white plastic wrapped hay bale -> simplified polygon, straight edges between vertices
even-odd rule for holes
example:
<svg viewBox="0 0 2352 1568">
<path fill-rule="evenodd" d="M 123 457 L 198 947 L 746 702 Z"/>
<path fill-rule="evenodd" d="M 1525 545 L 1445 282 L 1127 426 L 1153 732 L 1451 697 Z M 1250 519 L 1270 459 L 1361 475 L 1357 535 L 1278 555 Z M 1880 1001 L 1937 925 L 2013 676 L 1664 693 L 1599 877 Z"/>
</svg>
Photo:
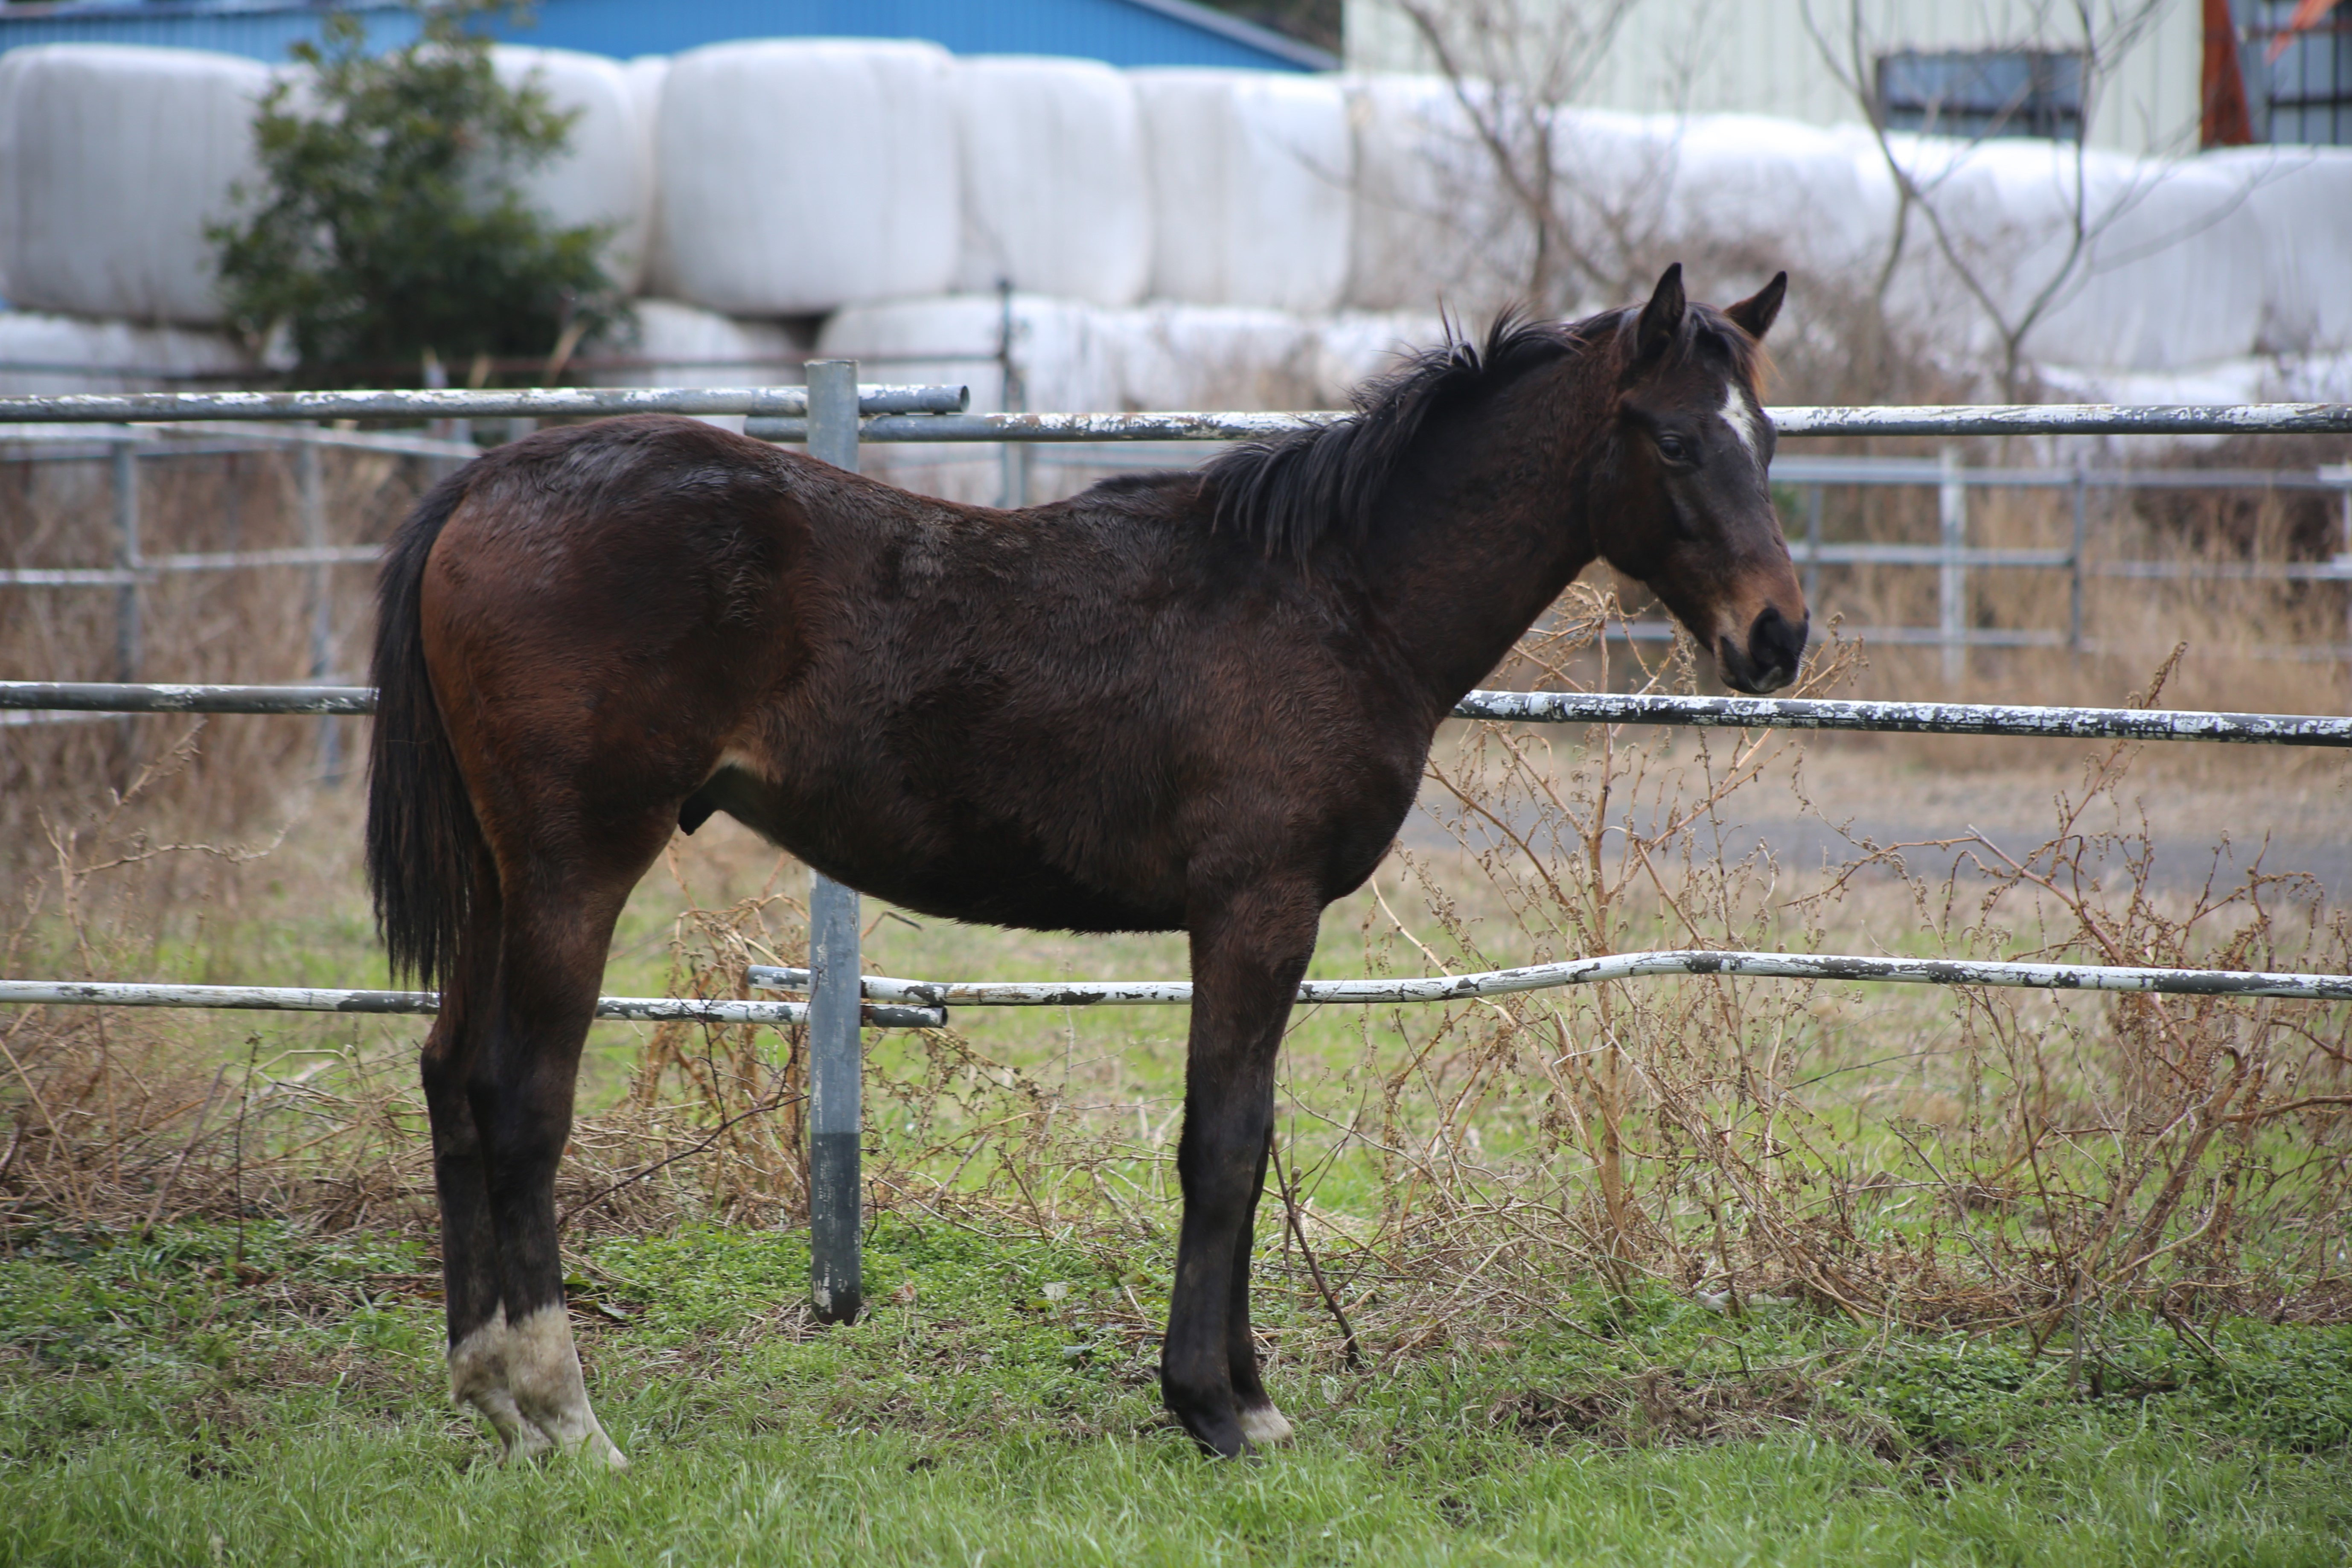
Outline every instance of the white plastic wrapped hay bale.
<svg viewBox="0 0 2352 1568">
<path fill-rule="evenodd" d="M 1672 231 L 1671 196 L 1679 168 L 1677 122 L 1672 118 L 1591 110 L 1559 111 L 1552 124 L 1550 151 L 1554 185 L 1552 203 L 1570 245 L 1583 258 L 1584 268 L 1563 268 L 1559 280 L 1568 285 L 1576 309 L 1592 310 L 1634 302 L 1601 288 L 1591 275 L 1612 279 L 1632 271 L 1646 272 L 1682 242 Z"/>
<path fill-rule="evenodd" d="M 1336 308 L 1347 286 L 1354 153 L 1344 93 L 1336 80 L 1286 73 L 1181 68 L 1130 71 L 1141 102 L 1153 193 L 1152 295 L 1171 300 L 1319 312 Z"/>
<path fill-rule="evenodd" d="M 2193 161 L 2140 161 L 2112 203 L 2107 220 L 2092 237 L 2079 287 L 2061 289 L 2055 307 L 2026 341 L 2032 356 L 2081 363 L 2097 353 L 2105 364 L 2137 371 L 2172 371 L 2252 355 L 2263 336 L 2264 300 L 2248 281 L 2263 277 L 2266 266 L 2265 227 L 2244 212 L 2244 195 L 2234 181 Z"/>
<path fill-rule="evenodd" d="M 1123 405 L 1134 409 L 1200 411 L 1275 411 L 1307 408 L 1316 405 L 1320 352 L 1315 323 L 1294 313 L 1262 308 L 1159 303 L 1128 313 L 1118 328 Z"/>
<path fill-rule="evenodd" d="M 43 312 L 0 310 L 0 393 L 14 395 L 104 394 L 156 390 L 188 390 L 191 382 L 216 376 L 232 388 L 240 376 L 262 367 L 227 334 L 178 327 L 142 325 L 121 320 L 96 320 Z"/>
<path fill-rule="evenodd" d="M 250 125 L 271 75 L 257 62 L 207 52 L 97 44 L 20 47 L 0 57 L 0 294 L 21 308 L 205 326 L 222 321 L 214 254 L 205 226 L 232 216 L 231 185 L 256 177 Z"/>
<path fill-rule="evenodd" d="M 999 295 L 964 294 L 849 307 L 830 317 L 820 334 L 818 355 L 858 359 L 860 381 L 966 385 L 973 412 L 1003 412 L 1009 403 L 999 355 L 1005 340 L 1007 301 Z M 1018 405 L 1032 411 L 1101 411 L 1120 409 L 1124 341 L 1138 312 L 1102 310 L 1078 301 L 1017 293 L 1011 297 L 1011 357 L 1020 382 Z M 979 504 L 994 504 L 1006 493 L 1004 459 L 994 446 L 941 444 L 876 444 L 860 451 L 864 471 L 921 492 Z M 1034 500 L 1062 492 L 1041 470 L 1030 490 Z"/>
<path fill-rule="evenodd" d="M 675 56 L 662 89 L 656 146 L 658 221 L 655 271 L 680 299 L 730 314 L 759 316 L 822 312 L 849 303 L 942 292 L 953 279 L 959 237 L 958 180 L 950 57 L 935 46 L 912 41 L 765 40 L 710 46 Z"/>
<path fill-rule="evenodd" d="M 1006 280 L 1017 290 L 1118 307 L 1139 300 L 1149 280 L 1151 259 L 1150 199 L 1136 90 L 1122 73 L 1095 61 L 1011 56 L 959 58 L 952 68 L 961 174 L 961 239 L 955 287 L 982 293 Z"/>
<path fill-rule="evenodd" d="M 2272 363 L 2249 356 L 2208 363 L 2176 371 L 2137 372 L 2047 364 L 2038 367 L 2042 390 L 2048 400 L 2141 405 L 2242 404 L 2262 401 L 2273 374 Z M 2156 437 L 2157 447 L 2209 437 Z"/>
<path fill-rule="evenodd" d="M 512 89 L 533 83 L 544 91 L 552 109 L 574 114 L 564 152 L 537 167 L 509 173 L 523 200 L 561 228 L 593 224 L 610 226 L 614 234 L 605 252 L 608 270 L 625 290 L 635 293 L 642 281 L 650 228 L 653 176 L 650 146 L 626 68 L 607 58 L 572 51 L 499 46 L 492 50 L 493 66 L 502 82 Z"/>
<path fill-rule="evenodd" d="M 2242 205 L 2228 222 L 2250 225 L 2260 232 L 2263 267 L 2263 316 L 2256 346 L 2261 353 L 2327 355 L 2352 349 L 2352 149 L 2297 146 L 2237 149 L 2203 154 L 2188 165 L 2223 180 Z"/>
<path fill-rule="evenodd" d="M 656 173 L 656 147 L 661 94 L 670 67 L 668 56 L 652 55 L 637 57 L 622 64 L 622 71 L 635 119 L 644 174 L 645 254 L 636 285 L 641 292 L 660 297 L 669 292 L 667 281 L 655 271 L 656 236 L 658 232 L 659 191 Z"/>
<path fill-rule="evenodd" d="M 609 386 L 681 387 L 732 387 L 800 384 L 803 378 L 803 365 L 810 356 L 807 345 L 777 322 L 738 320 L 673 300 L 646 299 L 635 302 L 635 337 L 590 344 L 584 355 L 593 367 L 592 384 Z M 709 416 L 705 422 L 740 432 L 744 420 L 740 416 Z M 622 364 L 596 364 L 596 361 L 625 361 Z"/>
<path fill-rule="evenodd" d="M 1353 393 L 1367 381 L 1393 373 L 1409 356 L 1444 342 L 1445 322 L 1434 313 L 1410 311 L 1347 311 L 1311 325 L 1313 343 L 1308 405 L 1322 408 L 1346 408 Z M 1465 322 L 1465 331 L 1483 331 L 1483 322 Z"/>
<path fill-rule="evenodd" d="M 2242 195 L 2228 178 L 2193 163 L 2169 163 L 2021 139 L 1968 144 L 1922 138 L 1898 138 L 1892 145 L 1934 206 L 1950 251 L 1922 223 L 1898 273 L 1892 301 L 1916 325 L 1960 342 L 1986 367 L 1999 363 L 2003 321 L 2012 330 L 2032 319 L 2021 345 L 2027 360 L 2122 371 L 2169 371 L 2249 354 L 2262 335 L 2263 293 L 2246 283 L 2265 272 L 2262 226 L 2243 221 Z M 2000 320 L 1975 303 L 1969 279 L 1995 301 Z"/>
<path fill-rule="evenodd" d="M 1349 304 L 1362 310 L 1429 310 L 1441 300 L 1476 310 L 1490 308 L 1525 289 L 1533 258 L 1535 227 L 1524 205 L 1511 198 L 1476 121 L 1451 82 L 1433 76 L 1376 75 L 1353 78 L 1345 83 L 1353 139 Z M 1486 89 L 1473 88 L 1472 105 L 1484 107 Z"/>
<path fill-rule="evenodd" d="M 1881 260 L 1892 236 L 1895 218 L 1892 180 L 1865 181 L 1840 138 L 1811 126 L 1773 117 L 1727 114 L 1694 116 L 1676 126 L 1663 225 L 1667 236 L 1768 276 L 1783 268 L 1819 282 L 1845 281 Z"/>
</svg>

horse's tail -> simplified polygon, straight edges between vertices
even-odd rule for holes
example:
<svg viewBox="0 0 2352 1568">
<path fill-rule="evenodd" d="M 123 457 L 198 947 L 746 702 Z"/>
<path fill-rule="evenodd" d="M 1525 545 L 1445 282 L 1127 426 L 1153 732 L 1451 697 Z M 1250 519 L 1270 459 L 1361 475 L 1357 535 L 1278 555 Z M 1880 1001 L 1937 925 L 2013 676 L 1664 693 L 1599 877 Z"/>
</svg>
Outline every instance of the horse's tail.
<svg viewBox="0 0 2352 1568">
<path fill-rule="evenodd" d="M 425 656 L 420 613 L 420 588 L 429 552 L 473 478 L 471 464 L 437 483 L 405 520 L 390 545 L 377 585 L 378 618 L 372 674 L 377 695 L 370 759 L 365 858 L 379 930 L 387 948 L 394 978 L 412 972 L 425 986 L 452 977 L 474 895 L 482 834 L 432 689 Z"/>
</svg>

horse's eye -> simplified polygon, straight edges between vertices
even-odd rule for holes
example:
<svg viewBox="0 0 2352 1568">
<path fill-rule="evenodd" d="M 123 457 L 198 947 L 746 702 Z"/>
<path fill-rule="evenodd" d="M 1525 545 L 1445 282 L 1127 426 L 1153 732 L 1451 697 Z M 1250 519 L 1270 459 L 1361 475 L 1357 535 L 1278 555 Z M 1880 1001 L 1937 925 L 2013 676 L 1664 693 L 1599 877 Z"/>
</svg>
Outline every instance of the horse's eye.
<svg viewBox="0 0 2352 1568">
<path fill-rule="evenodd" d="M 1659 452 L 1667 461 L 1678 463 L 1687 460 L 1690 455 L 1689 447 L 1683 438 L 1677 436 L 1669 434 L 1658 436 L 1656 442 Z"/>
</svg>

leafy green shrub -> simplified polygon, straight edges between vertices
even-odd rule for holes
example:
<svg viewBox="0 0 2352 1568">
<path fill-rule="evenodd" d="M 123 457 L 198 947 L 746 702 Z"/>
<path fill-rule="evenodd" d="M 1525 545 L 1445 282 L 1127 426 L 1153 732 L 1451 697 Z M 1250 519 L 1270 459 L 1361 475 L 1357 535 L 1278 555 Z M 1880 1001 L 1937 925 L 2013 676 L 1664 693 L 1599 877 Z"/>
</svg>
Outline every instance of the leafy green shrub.
<svg viewBox="0 0 2352 1568">
<path fill-rule="evenodd" d="M 254 126 L 264 185 L 236 194 L 252 210 L 239 221 L 212 226 L 226 302 L 238 329 L 256 342 L 285 331 L 305 385 L 379 384 L 430 359 L 461 365 L 519 356 L 561 363 L 576 342 L 625 317 L 625 293 L 604 269 L 604 225 L 557 228 L 524 204 L 511 178 L 562 152 L 574 116 L 553 108 L 537 86 L 508 87 L 495 75 L 488 39 L 467 26 L 479 4 L 426 9 L 418 37 L 396 51 L 368 53 L 364 24 L 348 13 L 326 17 L 321 45 L 296 44 L 293 56 L 310 69 L 305 79 L 280 81 L 264 100 Z"/>
</svg>

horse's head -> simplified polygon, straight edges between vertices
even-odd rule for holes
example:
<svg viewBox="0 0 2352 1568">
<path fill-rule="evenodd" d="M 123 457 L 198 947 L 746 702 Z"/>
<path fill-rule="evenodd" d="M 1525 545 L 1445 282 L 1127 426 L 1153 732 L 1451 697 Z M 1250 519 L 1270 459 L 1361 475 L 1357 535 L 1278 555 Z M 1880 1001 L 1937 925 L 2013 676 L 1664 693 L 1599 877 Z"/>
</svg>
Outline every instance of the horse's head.
<svg viewBox="0 0 2352 1568">
<path fill-rule="evenodd" d="M 1617 389 L 1611 459 L 1603 463 L 1595 497 L 1596 544 L 1613 566 L 1645 584 L 1717 659 L 1721 679 L 1740 691 L 1761 694 L 1785 686 L 1796 676 L 1806 643 L 1809 616 L 1766 482 L 1776 434 L 1760 408 L 1756 383 L 1761 342 L 1785 296 L 1785 272 L 1755 295 L 1723 310 L 1685 303 L 1679 263 L 1666 269 L 1648 304 L 1620 329 L 1628 339 Z"/>
</svg>

